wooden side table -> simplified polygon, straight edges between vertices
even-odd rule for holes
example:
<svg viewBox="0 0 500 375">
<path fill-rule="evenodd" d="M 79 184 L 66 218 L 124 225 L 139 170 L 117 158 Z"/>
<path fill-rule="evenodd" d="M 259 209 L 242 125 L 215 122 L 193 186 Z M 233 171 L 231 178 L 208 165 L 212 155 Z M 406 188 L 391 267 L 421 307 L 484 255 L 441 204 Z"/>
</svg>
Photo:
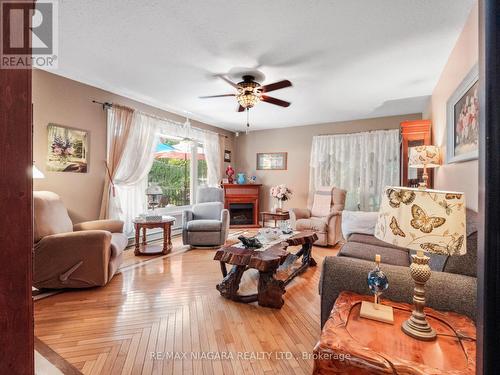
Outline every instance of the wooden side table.
<svg viewBox="0 0 500 375">
<path fill-rule="evenodd" d="M 474 323 L 469 318 L 450 312 L 439 312 L 426 307 L 427 318 L 438 335 L 436 341 L 420 341 L 406 335 L 401 329 L 401 323 L 411 315 L 411 305 L 383 300 L 382 304 L 393 306 L 394 324 L 389 324 L 359 317 L 361 302 L 374 300 L 369 296 L 363 296 L 349 292 L 342 292 L 337 299 L 331 314 L 323 329 L 320 340 L 314 350 L 314 374 L 350 374 L 363 375 L 386 374 L 425 375 L 451 374 L 456 375 L 475 374 L 476 340 L 476 329 Z"/>
<path fill-rule="evenodd" d="M 275 228 L 277 225 L 277 221 L 279 220 L 281 221 L 290 219 L 289 212 L 287 211 L 273 212 L 267 211 L 263 211 L 265 212 L 261 212 L 262 223 L 262 227 L 265 227 L 265 222 L 267 218 L 269 218 L 275 222 Z"/>
<path fill-rule="evenodd" d="M 151 255 L 166 254 L 170 252 L 172 247 L 171 236 L 171 228 L 176 219 L 171 216 L 163 216 L 161 220 L 156 221 L 136 220 L 133 221 L 135 229 L 135 244 L 134 255 Z M 163 245 L 148 245 L 146 241 L 146 229 L 152 229 L 154 228 L 161 228 L 163 231 Z M 142 243 L 140 243 L 140 232 L 142 228 Z"/>
</svg>

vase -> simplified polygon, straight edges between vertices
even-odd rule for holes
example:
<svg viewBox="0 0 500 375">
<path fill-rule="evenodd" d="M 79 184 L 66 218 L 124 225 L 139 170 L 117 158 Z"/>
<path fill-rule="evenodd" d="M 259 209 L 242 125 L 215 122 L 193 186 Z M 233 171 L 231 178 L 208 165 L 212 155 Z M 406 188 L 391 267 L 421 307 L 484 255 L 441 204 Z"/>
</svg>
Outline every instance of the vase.
<svg viewBox="0 0 500 375">
<path fill-rule="evenodd" d="M 240 184 L 245 184 L 246 177 L 244 173 L 238 173 L 237 176 L 237 183 Z"/>
<path fill-rule="evenodd" d="M 282 212 L 283 210 L 283 200 L 278 199 L 277 202 L 276 212 Z"/>
</svg>

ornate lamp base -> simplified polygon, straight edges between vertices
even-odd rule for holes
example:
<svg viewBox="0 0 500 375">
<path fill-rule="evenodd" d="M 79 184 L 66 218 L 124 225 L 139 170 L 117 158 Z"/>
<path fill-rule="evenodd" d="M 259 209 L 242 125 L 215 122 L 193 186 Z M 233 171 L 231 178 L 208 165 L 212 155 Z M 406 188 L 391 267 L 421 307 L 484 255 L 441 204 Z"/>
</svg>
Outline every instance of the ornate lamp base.
<svg viewBox="0 0 500 375">
<path fill-rule="evenodd" d="M 425 303 L 425 284 L 431 276 L 431 270 L 428 263 L 430 258 L 424 255 L 423 251 L 417 251 L 417 254 L 412 256 L 413 260 L 412 264 L 410 266 L 410 273 L 415 282 L 414 294 L 413 299 L 414 305 L 414 309 L 410 318 L 404 322 L 401 328 L 404 333 L 416 339 L 427 341 L 431 341 L 436 339 L 436 333 L 429 324 L 424 311 Z"/>
</svg>

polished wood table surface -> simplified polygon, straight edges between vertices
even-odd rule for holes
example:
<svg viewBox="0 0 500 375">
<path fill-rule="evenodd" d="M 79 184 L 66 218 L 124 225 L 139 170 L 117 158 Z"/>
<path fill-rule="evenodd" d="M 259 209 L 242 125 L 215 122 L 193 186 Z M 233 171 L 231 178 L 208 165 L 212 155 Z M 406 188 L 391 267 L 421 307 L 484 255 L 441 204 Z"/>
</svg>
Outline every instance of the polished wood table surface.
<svg viewBox="0 0 500 375">
<path fill-rule="evenodd" d="M 140 219 L 133 220 L 135 231 L 135 242 L 134 255 L 154 255 L 167 254 L 172 250 L 171 233 L 171 228 L 175 221 L 175 218 L 171 216 L 163 216 L 161 220 L 151 221 Z M 161 228 L 163 231 L 163 245 L 155 245 L 147 244 L 146 237 L 146 229 Z M 140 232 L 142 228 L 142 244 L 140 241 Z"/>
<path fill-rule="evenodd" d="M 289 211 L 279 211 L 275 212 L 265 211 L 261 213 L 262 223 L 262 227 L 265 227 L 265 223 L 267 218 L 274 220 L 275 228 L 277 225 L 277 221 L 279 220 L 281 221 L 290 219 Z"/>
<path fill-rule="evenodd" d="M 420 341 L 406 335 L 401 329 L 401 325 L 411 314 L 411 305 L 382 300 L 382 304 L 393 306 L 394 324 L 389 324 L 359 317 L 361 301 L 373 301 L 373 297 L 360 295 L 349 292 L 342 292 L 337 299 L 331 314 L 323 329 L 320 340 L 314 349 L 315 365 L 313 374 L 354 374 L 358 375 L 389 374 L 422 375 L 434 374 L 475 375 L 476 339 L 476 329 L 473 321 L 464 316 L 449 312 L 439 312 L 426 307 L 427 318 L 439 337 L 434 341 Z"/>
<path fill-rule="evenodd" d="M 304 231 L 295 234 L 281 242 L 274 245 L 262 251 L 232 246 L 224 246 L 216 252 L 214 259 L 220 262 L 223 279 L 216 287 L 222 296 L 237 302 L 248 303 L 257 301 L 260 306 L 275 308 L 281 308 L 284 303 L 283 296 L 285 292 L 285 287 L 297 276 L 305 271 L 308 267 L 317 265 L 312 256 L 312 245 L 318 238 L 314 231 Z M 256 294 L 246 295 L 239 295 L 238 290 L 243 273 L 251 268 L 258 270 L 259 274 L 258 290 Z M 287 251 L 288 246 L 298 246 L 303 246 L 295 255 Z M 298 258 L 302 258 L 300 266 L 296 268 L 292 266 Z M 279 272 L 285 277 L 279 279 L 274 276 Z M 228 273 L 226 263 L 233 266 Z"/>
</svg>

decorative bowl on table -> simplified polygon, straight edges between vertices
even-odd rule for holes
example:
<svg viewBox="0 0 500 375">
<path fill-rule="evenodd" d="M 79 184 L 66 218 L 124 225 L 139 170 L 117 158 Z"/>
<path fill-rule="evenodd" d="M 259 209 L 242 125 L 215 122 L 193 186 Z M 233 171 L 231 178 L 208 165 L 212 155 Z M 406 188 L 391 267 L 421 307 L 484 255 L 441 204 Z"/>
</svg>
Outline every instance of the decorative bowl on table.
<svg viewBox="0 0 500 375">
<path fill-rule="evenodd" d="M 278 228 L 263 228 L 259 230 L 259 237 L 263 238 L 265 241 L 270 242 L 279 239 L 282 233 L 280 229 Z"/>
</svg>

